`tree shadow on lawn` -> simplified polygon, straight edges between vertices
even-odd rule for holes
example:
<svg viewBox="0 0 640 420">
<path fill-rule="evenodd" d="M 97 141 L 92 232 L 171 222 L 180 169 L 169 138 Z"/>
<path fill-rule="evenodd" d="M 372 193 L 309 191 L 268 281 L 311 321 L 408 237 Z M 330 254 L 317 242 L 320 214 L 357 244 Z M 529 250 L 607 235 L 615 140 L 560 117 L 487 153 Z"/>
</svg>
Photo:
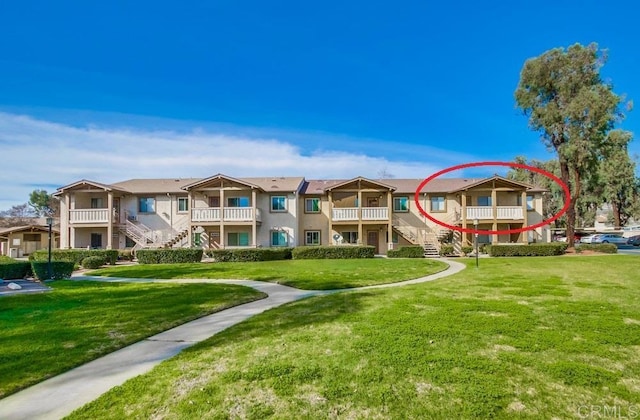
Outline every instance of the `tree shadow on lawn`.
<svg viewBox="0 0 640 420">
<path fill-rule="evenodd" d="M 364 310 L 363 301 L 380 293 L 380 291 L 373 291 L 369 292 L 359 291 L 357 292 L 324 294 L 320 296 L 306 298 L 277 307 L 252 317 L 198 344 L 183 351 L 183 353 L 200 351 L 206 348 L 233 341 L 244 341 L 268 337 L 276 339 L 282 337 L 286 332 L 306 327 L 310 325 L 318 325 L 332 322 Z"/>
</svg>

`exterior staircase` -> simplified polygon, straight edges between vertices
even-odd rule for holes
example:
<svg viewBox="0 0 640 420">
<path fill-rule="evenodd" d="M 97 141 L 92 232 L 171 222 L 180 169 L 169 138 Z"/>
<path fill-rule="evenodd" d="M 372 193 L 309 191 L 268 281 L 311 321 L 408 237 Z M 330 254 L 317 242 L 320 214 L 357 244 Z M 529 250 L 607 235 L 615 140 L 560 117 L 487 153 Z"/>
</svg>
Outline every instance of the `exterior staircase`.
<svg viewBox="0 0 640 420">
<path fill-rule="evenodd" d="M 424 250 L 424 256 L 432 258 L 435 257 L 439 257 L 440 249 L 440 243 L 436 234 L 430 228 L 417 228 L 405 225 L 395 225 L 393 227 L 396 232 L 406 240 L 412 244 L 421 246 Z"/>
<path fill-rule="evenodd" d="M 136 243 L 132 250 L 134 252 L 140 249 L 155 248 L 170 248 L 182 242 L 188 235 L 188 228 L 187 224 L 177 227 L 170 232 L 168 232 L 168 239 L 162 239 L 163 235 L 159 235 L 142 223 L 126 220 L 126 223 L 119 226 L 119 231 L 131 239 Z"/>
</svg>

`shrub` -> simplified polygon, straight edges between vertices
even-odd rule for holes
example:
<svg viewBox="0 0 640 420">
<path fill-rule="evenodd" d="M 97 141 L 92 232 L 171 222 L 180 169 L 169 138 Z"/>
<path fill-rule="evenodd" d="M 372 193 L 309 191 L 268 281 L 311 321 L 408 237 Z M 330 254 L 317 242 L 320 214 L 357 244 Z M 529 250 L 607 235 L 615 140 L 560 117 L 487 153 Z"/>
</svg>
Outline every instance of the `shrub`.
<svg viewBox="0 0 640 420">
<path fill-rule="evenodd" d="M 600 244 L 581 244 L 576 246 L 575 248 L 577 252 L 588 250 L 597 252 L 613 254 L 618 252 L 618 248 L 615 244 L 605 243 Z"/>
<path fill-rule="evenodd" d="M 31 276 L 32 274 L 31 264 L 27 261 L 7 260 L 0 260 L 0 279 L 22 279 Z"/>
<path fill-rule="evenodd" d="M 92 257 L 87 257 L 83 259 L 81 263 L 82 267 L 86 268 L 87 269 L 96 269 L 100 267 L 105 264 L 105 261 L 103 257 L 99 256 L 90 256 Z"/>
<path fill-rule="evenodd" d="M 16 260 L 10 257 L 2 255 L 0 255 L 0 263 L 7 262 L 12 262 L 16 261 Z"/>
<path fill-rule="evenodd" d="M 568 244 L 566 243 L 557 242 L 555 243 L 538 243 L 526 245 L 519 245 L 515 244 L 511 245 L 507 244 L 501 245 L 503 244 L 492 245 L 490 248 L 490 255 L 496 257 L 523 256 L 545 256 L 562 255 L 566 251 Z"/>
<path fill-rule="evenodd" d="M 118 250 L 92 249 L 56 249 L 51 252 L 52 261 L 64 261 L 73 262 L 79 265 L 86 257 L 98 256 L 103 257 L 103 260 L 114 266 L 118 258 Z M 29 257 L 30 261 L 48 261 L 48 250 L 44 249 L 33 252 Z"/>
<path fill-rule="evenodd" d="M 292 254 L 293 259 L 344 259 L 367 258 L 373 258 L 375 254 L 375 247 L 371 246 L 306 246 L 304 247 L 297 247 L 293 249 Z"/>
<path fill-rule="evenodd" d="M 402 246 L 395 250 L 389 250 L 387 253 L 387 257 L 392 258 L 424 258 L 424 249 L 420 246 Z"/>
<path fill-rule="evenodd" d="M 203 249 L 199 248 L 166 248 L 164 249 L 142 249 L 137 251 L 136 255 L 140 264 L 152 264 L 175 263 L 188 263 L 201 262 L 203 254 Z"/>
<path fill-rule="evenodd" d="M 443 244 L 442 246 L 441 244 L 440 252 L 439 252 L 441 256 L 451 255 L 454 253 L 454 249 L 453 245 Z"/>
<path fill-rule="evenodd" d="M 462 246 L 461 249 L 462 253 L 466 255 L 470 254 L 475 249 L 471 246 Z"/>
<path fill-rule="evenodd" d="M 131 250 L 127 249 L 125 250 L 118 250 L 118 260 L 125 261 L 132 261 L 134 258 L 133 252 Z"/>
<path fill-rule="evenodd" d="M 252 248 L 234 249 L 228 250 L 224 249 L 207 251 L 207 253 L 218 262 L 239 262 L 262 261 L 284 260 L 292 258 L 292 248 L 272 247 L 274 248 Z"/>
<path fill-rule="evenodd" d="M 490 254 L 491 244 L 489 243 L 484 243 L 480 245 L 479 246 L 479 252 L 482 253 L 486 254 Z"/>
<path fill-rule="evenodd" d="M 70 278 L 74 268 L 75 263 L 70 261 L 52 261 L 52 279 L 59 279 Z M 48 271 L 48 261 L 32 261 L 31 265 L 34 276 L 40 280 L 46 280 L 49 278 Z"/>
</svg>

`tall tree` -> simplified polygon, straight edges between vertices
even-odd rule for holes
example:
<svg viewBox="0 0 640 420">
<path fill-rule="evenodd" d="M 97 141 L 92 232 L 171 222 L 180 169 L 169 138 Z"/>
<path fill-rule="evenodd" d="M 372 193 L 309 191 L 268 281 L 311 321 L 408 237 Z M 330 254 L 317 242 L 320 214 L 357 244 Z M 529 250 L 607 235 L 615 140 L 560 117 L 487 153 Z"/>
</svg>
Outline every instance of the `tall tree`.
<svg viewBox="0 0 640 420">
<path fill-rule="evenodd" d="M 576 223 L 576 202 L 581 195 L 584 181 L 595 171 L 609 132 L 617 121 L 623 117 L 620 107 L 622 99 L 614 93 L 610 84 L 604 82 L 600 76 L 600 69 L 606 61 L 606 54 L 598 48 L 597 43 L 586 46 L 575 44 L 566 49 L 558 48 L 546 52 L 539 56 L 526 61 L 520 75 L 520 80 L 515 93 L 516 104 L 529 118 L 529 125 L 532 129 L 541 133 L 541 139 L 549 150 L 557 154 L 561 180 L 569 186 L 571 193 L 570 202 L 567 212 L 567 238 L 570 247 L 574 245 L 574 231 Z"/>
<path fill-rule="evenodd" d="M 30 223 L 32 219 L 35 215 L 34 213 L 27 203 L 22 204 L 13 206 L 8 210 L 0 211 L 0 226 L 5 227 L 9 227 L 26 225 Z"/>
<path fill-rule="evenodd" d="M 603 200 L 611 205 L 612 209 L 614 227 L 620 227 L 625 225 L 634 212 L 637 204 L 639 192 L 638 187 L 638 181 L 635 174 L 635 163 L 628 154 L 628 145 L 632 138 L 632 133 L 622 130 L 613 130 L 609 133 L 607 144 L 603 158 L 600 163 L 598 174 L 601 187 Z"/>
<path fill-rule="evenodd" d="M 54 213 L 53 204 L 54 200 L 52 196 L 48 194 L 46 190 L 36 189 L 30 193 L 29 198 L 29 205 L 37 216 L 44 217 L 50 216 Z"/>
</svg>

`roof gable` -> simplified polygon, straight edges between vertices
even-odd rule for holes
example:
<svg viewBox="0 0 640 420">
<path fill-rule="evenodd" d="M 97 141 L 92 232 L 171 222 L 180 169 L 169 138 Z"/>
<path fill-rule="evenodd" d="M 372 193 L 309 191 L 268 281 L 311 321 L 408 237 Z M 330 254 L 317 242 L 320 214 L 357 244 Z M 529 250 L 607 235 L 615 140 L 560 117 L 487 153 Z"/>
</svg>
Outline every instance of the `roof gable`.
<svg viewBox="0 0 640 420">
<path fill-rule="evenodd" d="M 214 176 L 200 180 L 184 186 L 181 188 L 188 191 L 200 188 L 211 187 L 218 187 L 224 185 L 225 181 L 233 185 L 233 184 L 240 185 L 254 189 L 262 190 L 261 186 L 239 179 L 230 177 L 223 174 L 216 174 Z"/>
<path fill-rule="evenodd" d="M 73 190 L 77 190 L 81 189 L 83 190 L 92 189 L 104 191 L 125 191 L 121 189 L 112 185 L 99 183 L 94 181 L 84 179 L 73 183 L 59 188 L 54 195 L 59 195 L 65 192 Z"/>
<path fill-rule="evenodd" d="M 393 192 L 396 188 L 390 185 L 374 180 L 358 176 L 358 177 L 348 180 L 334 184 L 325 188 L 325 191 L 331 191 L 337 189 L 343 188 L 353 184 L 357 185 L 360 189 L 364 185 L 372 187 L 375 189 L 385 189 Z"/>
<path fill-rule="evenodd" d="M 476 181 L 469 184 L 463 187 L 452 190 L 450 192 L 466 191 L 466 190 L 478 188 L 488 184 L 488 188 L 494 188 L 498 186 L 521 190 L 519 189 L 530 190 L 534 188 L 531 185 L 517 181 L 508 179 L 498 175 L 494 175 L 494 176 Z"/>
</svg>

